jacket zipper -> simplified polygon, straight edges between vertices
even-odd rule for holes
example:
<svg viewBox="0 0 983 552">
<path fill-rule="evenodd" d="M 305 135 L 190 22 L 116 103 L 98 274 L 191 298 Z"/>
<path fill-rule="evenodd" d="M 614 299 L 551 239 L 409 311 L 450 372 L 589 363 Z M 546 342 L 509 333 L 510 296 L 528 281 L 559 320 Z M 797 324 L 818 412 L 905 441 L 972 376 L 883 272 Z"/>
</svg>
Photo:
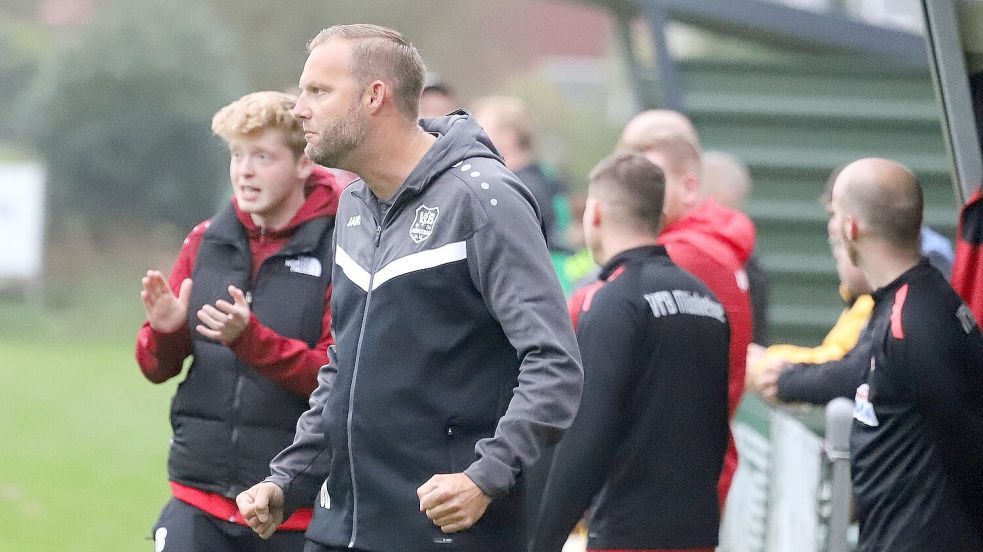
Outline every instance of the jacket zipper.
<svg viewBox="0 0 983 552">
<path fill-rule="evenodd" d="M 352 531 L 348 548 L 354 548 L 357 532 L 358 500 L 352 437 L 353 424 L 354 396 L 360 360 L 360 356 L 369 307 L 372 293 L 375 271 L 376 256 L 381 239 L 382 225 L 376 220 L 376 233 L 373 252 L 370 266 L 373 271 L 370 275 L 365 305 L 356 350 L 352 381 L 350 388 L 347 421 L 347 441 L 353 498 Z"/>
<path fill-rule="evenodd" d="M 349 458 L 350 475 L 352 484 L 353 509 L 352 518 L 352 530 L 348 548 L 354 548 L 357 534 L 358 500 L 352 437 L 354 402 L 354 396 L 360 360 L 360 356 L 371 298 L 376 268 L 376 257 L 380 243 L 383 226 L 395 216 L 397 204 L 402 207 L 401 199 L 407 196 L 406 191 L 402 190 L 394 198 L 389 210 L 383 213 L 380 222 L 380 217 L 372 216 L 376 226 L 376 231 L 372 256 L 370 263 L 371 272 L 368 284 L 367 295 L 360 328 L 353 371 L 352 382 L 350 388 L 347 421 L 347 443 Z M 355 195 L 368 209 L 373 210 L 363 198 Z"/>
</svg>

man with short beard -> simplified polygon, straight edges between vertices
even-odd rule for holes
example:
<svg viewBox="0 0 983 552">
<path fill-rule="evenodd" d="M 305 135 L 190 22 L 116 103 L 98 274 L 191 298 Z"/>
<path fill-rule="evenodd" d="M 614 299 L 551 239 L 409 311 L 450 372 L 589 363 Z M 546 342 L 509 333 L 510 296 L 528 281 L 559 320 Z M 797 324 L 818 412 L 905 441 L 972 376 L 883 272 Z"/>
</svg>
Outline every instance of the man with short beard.
<svg viewBox="0 0 983 552">
<path fill-rule="evenodd" d="M 327 28 L 312 40 L 300 84 L 302 92 L 294 113 L 305 125 L 308 154 L 315 162 L 351 171 L 361 176 L 341 195 L 333 269 L 333 327 L 336 340 L 307 411 L 298 422 L 296 441 L 271 462 L 272 476 L 238 496 L 244 518 L 263 538 L 271 537 L 288 511 L 315 502 L 306 550 L 427 551 L 444 548 L 477 552 L 524 549 L 522 473 L 568 428 L 578 408 L 583 380 L 577 346 L 531 194 L 505 167 L 487 137 L 466 111 L 418 122 L 418 106 L 425 70 L 417 50 L 394 30 L 372 25 L 344 25 Z"/>
</svg>

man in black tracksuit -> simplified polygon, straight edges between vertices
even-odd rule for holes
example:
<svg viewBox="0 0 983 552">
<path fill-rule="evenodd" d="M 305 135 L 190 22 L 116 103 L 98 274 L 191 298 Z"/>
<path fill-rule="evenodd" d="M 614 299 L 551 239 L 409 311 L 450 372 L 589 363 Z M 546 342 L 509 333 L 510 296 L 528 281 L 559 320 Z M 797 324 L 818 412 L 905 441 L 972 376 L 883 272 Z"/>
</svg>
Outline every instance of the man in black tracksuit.
<svg viewBox="0 0 983 552">
<path fill-rule="evenodd" d="M 579 313 L 577 331 L 585 372 L 584 394 L 578 415 L 557 448 L 531 546 L 532 551 L 559 551 L 573 528 L 590 504 L 588 549 L 593 550 L 713 550 L 718 540 L 719 512 L 717 484 L 728 442 L 728 372 L 729 326 L 723 307 L 705 285 L 675 265 L 656 242 L 661 219 L 664 184 L 662 171 L 640 154 L 617 154 L 601 162 L 591 175 L 584 221 L 584 235 L 595 259 L 603 266 L 599 285 L 592 289 Z"/>
<path fill-rule="evenodd" d="M 867 330 L 872 352 L 856 393 L 851 445 L 852 472 L 860 530 L 858 551 L 950 551 L 983 551 L 983 337 L 970 312 L 938 271 L 918 256 L 923 194 L 915 177 L 902 165 L 883 159 L 864 159 L 845 167 L 833 188 L 833 219 L 850 255 L 875 289 L 875 307 Z"/>
<path fill-rule="evenodd" d="M 572 421 L 579 403 L 583 379 L 576 343 L 531 194 L 504 166 L 480 127 L 463 111 L 417 124 L 417 103 L 423 81 L 423 67 L 416 50 L 394 31 L 368 24 L 327 28 L 312 41 L 295 113 L 307 131 L 307 153 L 315 162 L 349 170 L 362 176 L 342 193 L 337 218 L 333 274 L 332 325 L 336 341 L 306 413 L 299 419 L 294 443 L 271 462 L 272 477 L 238 496 L 243 516 L 262 537 L 270 536 L 285 510 L 315 502 L 315 513 L 307 534 L 309 551 L 352 549 L 371 551 L 516 550 L 524 549 L 522 474 Z"/>
</svg>

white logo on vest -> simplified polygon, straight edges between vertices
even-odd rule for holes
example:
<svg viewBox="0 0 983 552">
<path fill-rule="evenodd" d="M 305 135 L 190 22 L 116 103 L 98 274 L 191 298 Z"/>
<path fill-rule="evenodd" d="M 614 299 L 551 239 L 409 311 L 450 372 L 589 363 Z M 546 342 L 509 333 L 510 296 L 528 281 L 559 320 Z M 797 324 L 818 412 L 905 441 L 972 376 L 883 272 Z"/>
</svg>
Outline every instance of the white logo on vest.
<svg viewBox="0 0 983 552">
<path fill-rule="evenodd" d="M 298 257 L 296 258 L 285 260 L 285 265 L 290 268 L 291 273 L 292 272 L 304 274 L 316 277 L 320 277 L 322 272 L 322 266 L 320 261 L 314 257 Z"/>
</svg>

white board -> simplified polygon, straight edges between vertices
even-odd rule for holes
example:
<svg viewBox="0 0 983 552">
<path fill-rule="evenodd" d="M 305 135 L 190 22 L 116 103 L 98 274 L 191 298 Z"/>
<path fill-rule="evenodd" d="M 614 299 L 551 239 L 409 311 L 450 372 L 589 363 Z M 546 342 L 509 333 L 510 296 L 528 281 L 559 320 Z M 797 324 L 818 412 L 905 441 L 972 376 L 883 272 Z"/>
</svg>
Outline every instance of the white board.
<svg viewBox="0 0 983 552">
<path fill-rule="evenodd" d="M 15 279 L 32 280 L 39 277 L 42 269 L 44 221 L 44 195 L 45 176 L 43 168 L 38 163 L 24 162 L 0 163 L 0 279 Z"/>
</svg>

